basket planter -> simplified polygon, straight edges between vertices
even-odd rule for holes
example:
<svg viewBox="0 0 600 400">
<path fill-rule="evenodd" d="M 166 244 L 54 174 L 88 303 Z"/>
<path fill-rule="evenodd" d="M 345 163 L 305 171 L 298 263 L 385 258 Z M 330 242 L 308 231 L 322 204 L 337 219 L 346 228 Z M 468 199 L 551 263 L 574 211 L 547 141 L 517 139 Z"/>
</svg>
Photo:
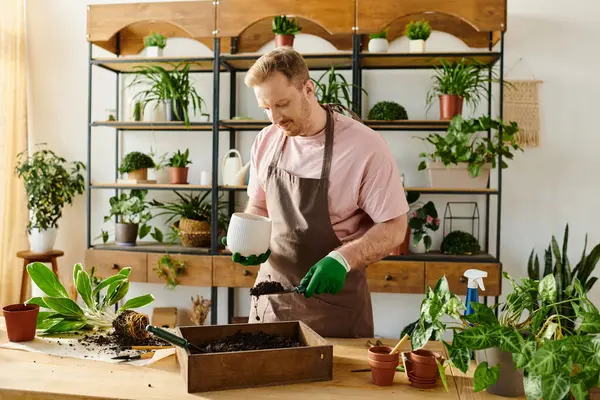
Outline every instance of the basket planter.
<svg viewBox="0 0 600 400">
<path fill-rule="evenodd" d="M 435 162 L 429 161 L 427 167 L 432 188 L 486 189 L 489 178 L 491 169 L 491 164 L 485 164 L 481 169 L 478 176 L 473 179 L 469 174 L 467 163 L 452 164 L 445 166 L 442 162 L 436 161 Z"/>
<path fill-rule="evenodd" d="M 209 223 L 205 221 L 198 221 L 185 218 L 182 218 L 173 225 L 174 230 L 177 231 L 181 242 L 184 247 L 209 247 L 211 243 L 211 228 Z"/>
</svg>

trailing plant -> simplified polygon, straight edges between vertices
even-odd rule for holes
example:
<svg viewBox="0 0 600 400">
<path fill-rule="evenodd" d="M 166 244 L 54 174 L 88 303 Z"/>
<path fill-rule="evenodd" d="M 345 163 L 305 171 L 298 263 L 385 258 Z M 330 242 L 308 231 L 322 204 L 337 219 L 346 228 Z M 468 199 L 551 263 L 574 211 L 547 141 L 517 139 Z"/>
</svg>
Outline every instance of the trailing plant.
<svg viewBox="0 0 600 400">
<path fill-rule="evenodd" d="M 148 154 L 152 159 L 154 163 L 154 169 L 157 171 L 161 170 L 167 166 L 168 166 L 168 153 L 164 153 L 160 155 L 158 155 L 156 151 L 151 147 L 150 153 Z"/>
<path fill-rule="evenodd" d="M 411 228 L 413 236 L 413 245 L 417 245 L 423 239 L 425 247 L 427 253 L 430 249 L 432 244 L 432 238 L 428 235 L 427 230 L 437 231 L 440 225 L 440 221 L 438 215 L 435 205 L 432 201 L 428 201 L 428 202 L 413 212 L 413 216 L 409 219 L 408 226 Z"/>
<path fill-rule="evenodd" d="M 301 31 L 301 27 L 297 23 L 295 19 L 289 19 L 284 15 L 280 16 L 274 16 L 272 24 L 272 32 L 277 35 L 296 35 Z"/>
<path fill-rule="evenodd" d="M 168 164 L 170 167 L 179 168 L 183 168 L 192 163 L 192 162 L 189 158 L 189 149 L 185 149 L 187 150 L 183 153 L 181 153 L 179 149 L 170 159 Z"/>
<path fill-rule="evenodd" d="M 363 92 L 368 95 L 367 91 L 359 86 L 354 84 L 349 84 L 344 76 L 336 71 L 333 65 L 316 80 L 313 78 L 310 79 L 316 84 L 315 93 L 320 104 L 342 104 L 351 109 L 351 97 L 350 93 L 351 87 L 357 87 Z"/>
<path fill-rule="evenodd" d="M 119 168 L 119 172 L 124 173 L 128 173 L 142 169 L 153 168 L 155 165 L 154 160 L 149 155 L 142 153 L 138 151 L 134 151 L 127 154 Z"/>
<path fill-rule="evenodd" d="M 442 241 L 441 246 L 441 252 L 445 254 L 460 255 L 471 255 L 480 252 L 480 244 L 474 236 L 464 231 L 456 230 L 458 231 L 453 231 L 446 235 Z"/>
<path fill-rule="evenodd" d="M 523 150 L 517 143 L 516 135 L 519 130 L 516 122 L 504 123 L 500 120 L 494 120 L 487 116 L 464 120 L 461 115 L 457 115 L 450 122 L 446 136 L 435 133 L 431 134 L 424 138 L 420 137 L 418 139 L 434 144 L 434 151 L 430 153 L 422 152 L 419 157 L 435 161 L 439 161 L 447 166 L 451 164 L 467 163 L 470 176 L 474 178 L 478 176 L 482 167 L 490 162 L 492 168 L 496 168 L 498 155 L 502 156 L 502 168 L 509 167 L 504 159 L 513 159 L 513 150 Z M 427 160 L 422 160 L 418 167 L 419 172 L 427 168 Z M 477 135 L 481 132 L 488 132 L 492 132 L 491 139 Z M 501 129 L 501 140 L 499 133 Z"/>
<path fill-rule="evenodd" d="M 166 48 L 166 39 L 162 34 L 154 32 L 152 32 L 149 36 L 145 36 L 144 39 L 144 43 L 146 48 L 147 47 L 156 46 L 162 49 Z"/>
<path fill-rule="evenodd" d="M 429 109 L 435 99 L 444 94 L 451 95 L 457 95 L 463 98 L 474 111 L 482 98 L 486 98 L 490 95 L 488 85 L 488 81 L 497 82 L 498 80 L 494 71 L 491 80 L 488 74 L 489 68 L 484 64 L 474 59 L 468 59 L 462 58 L 460 62 L 450 63 L 442 59 L 440 67 L 435 67 L 433 79 L 433 83 L 426 96 L 427 108 Z"/>
<path fill-rule="evenodd" d="M 371 39 L 387 39 L 388 35 L 388 31 L 387 28 L 383 30 L 383 31 L 370 34 L 369 37 Z"/>
<path fill-rule="evenodd" d="M 90 277 L 80 263 L 75 264 L 73 270 L 73 282 L 84 304 L 81 306 L 69 298 L 66 290 L 52 271 L 42 263 L 35 262 L 27 265 L 27 272 L 33 281 L 43 293 L 43 297 L 34 297 L 26 301 L 26 304 L 36 304 L 51 311 L 44 311 L 40 310 L 37 322 L 37 329 L 42 330 L 41 334 L 50 334 L 95 329 L 110 328 L 114 320 L 124 311 L 145 306 L 153 302 L 154 298 L 152 294 L 148 294 L 129 299 L 115 312 L 111 308 L 127 295 L 130 284 L 128 278 L 131 271 L 130 267 L 124 268 L 114 275 L 103 280 L 92 289 Z"/>
<path fill-rule="evenodd" d="M 416 21 L 411 21 L 406 25 L 404 33 L 409 40 L 426 40 L 430 37 L 431 33 L 431 26 L 427 20 L 420 20 Z"/>
<path fill-rule="evenodd" d="M 80 172 L 86 169 L 82 162 L 78 161 L 68 163 L 64 158 L 56 155 L 52 150 L 42 149 L 34 152 L 31 156 L 27 156 L 27 150 L 17 154 L 17 164 L 15 168 L 15 174 L 23 180 L 27 197 L 27 205 L 31 216 L 27 226 L 27 230 L 29 234 L 33 228 L 42 231 L 52 228 L 58 228 L 58 221 L 62 216 L 62 210 L 66 204 L 72 204 L 75 197 L 83 193 L 85 188 L 84 177 Z"/>
<path fill-rule="evenodd" d="M 159 278 L 166 280 L 167 284 L 167 288 L 171 289 L 175 289 L 179 282 L 178 278 L 186 271 L 187 267 L 185 261 L 172 259 L 168 254 L 164 254 L 157 262 L 157 266 L 154 270 L 157 274 Z"/>
<path fill-rule="evenodd" d="M 382 101 L 376 103 L 370 110 L 367 118 L 370 120 L 385 120 L 389 121 L 394 120 L 407 120 L 408 116 L 406 111 L 404 107 L 396 102 L 390 101 Z"/>
</svg>

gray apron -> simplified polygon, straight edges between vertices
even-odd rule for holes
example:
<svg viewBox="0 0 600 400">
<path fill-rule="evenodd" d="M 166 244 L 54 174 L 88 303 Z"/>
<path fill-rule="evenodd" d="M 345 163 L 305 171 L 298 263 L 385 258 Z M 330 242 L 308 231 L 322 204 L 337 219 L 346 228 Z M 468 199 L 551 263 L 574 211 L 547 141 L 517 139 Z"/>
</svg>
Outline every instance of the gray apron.
<svg viewBox="0 0 600 400">
<path fill-rule="evenodd" d="M 287 137 L 282 133 L 269 167 L 265 188 L 268 214 L 272 221 L 271 256 L 260 268 L 256 282 L 267 281 L 278 281 L 285 287 L 296 286 L 314 264 L 341 245 L 331 224 L 328 203 L 328 188 L 334 137 L 332 108 L 326 105 L 327 115 L 324 156 L 320 179 L 303 178 L 293 175 L 278 167 L 279 160 Z M 373 318 L 371 299 L 367 284 L 365 269 L 357 270 L 353 269 L 347 275 L 341 293 L 316 295 L 306 299 L 302 294 L 262 295 L 257 299 L 253 295 L 249 319 L 251 323 L 301 320 L 322 336 L 345 338 L 374 336 Z"/>
</svg>

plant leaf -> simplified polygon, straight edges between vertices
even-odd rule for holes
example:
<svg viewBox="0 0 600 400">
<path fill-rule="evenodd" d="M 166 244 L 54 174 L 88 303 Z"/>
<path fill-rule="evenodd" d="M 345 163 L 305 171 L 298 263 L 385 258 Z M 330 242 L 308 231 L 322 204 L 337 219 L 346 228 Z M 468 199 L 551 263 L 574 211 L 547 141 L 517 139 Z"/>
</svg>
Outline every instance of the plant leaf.
<svg viewBox="0 0 600 400">
<path fill-rule="evenodd" d="M 115 275 L 101 281 L 94 289 L 92 293 L 92 297 L 95 297 L 101 290 L 115 282 L 119 282 L 128 278 L 126 276 L 119 273 Z"/>
<path fill-rule="evenodd" d="M 46 335 L 56 333 L 68 332 L 80 330 L 87 325 L 87 321 L 77 321 L 61 320 L 47 329 L 41 334 Z"/>
<path fill-rule="evenodd" d="M 553 373 L 555 374 L 544 375 L 542 378 L 542 397 L 546 400 L 562 400 L 569 393 L 570 387 L 569 377 L 562 373 Z"/>
<path fill-rule="evenodd" d="M 129 289 L 130 283 L 129 281 L 123 281 L 119 283 L 118 284 L 116 291 L 115 289 L 114 295 L 110 298 L 109 299 L 109 305 L 113 305 L 115 304 L 123 298 L 124 298 L 127 293 Z"/>
<path fill-rule="evenodd" d="M 600 333 L 600 314 L 593 312 L 587 312 L 583 313 L 581 325 L 579 329 L 582 332 L 593 334 Z"/>
<path fill-rule="evenodd" d="M 476 326 L 464 330 L 454 335 L 454 341 L 461 346 L 467 347 L 473 350 L 480 350 L 496 346 L 498 339 L 498 330 L 496 327 L 480 326 Z"/>
<path fill-rule="evenodd" d="M 527 400 L 538 400 L 542 398 L 542 378 L 538 375 L 530 372 L 524 376 L 524 389 Z"/>
<path fill-rule="evenodd" d="M 73 282 L 76 282 L 77 280 L 77 275 L 80 270 L 83 270 L 83 267 L 81 263 L 77 263 L 74 265 L 73 272 Z"/>
<path fill-rule="evenodd" d="M 482 303 L 470 303 L 475 313 L 465 316 L 464 315 L 464 319 L 474 324 L 482 325 L 486 325 L 490 326 L 499 325 L 499 323 L 492 309 L 484 304 Z"/>
<path fill-rule="evenodd" d="M 118 313 L 119 313 L 125 310 L 130 309 L 139 308 L 147 305 L 153 302 L 155 297 L 151 294 L 147 294 L 145 295 L 140 296 L 127 300 L 123 306 L 119 308 Z"/>
<path fill-rule="evenodd" d="M 78 292 L 81 296 L 86 305 L 91 309 L 89 310 L 95 310 L 94 303 L 92 299 L 92 294 L 91 283 L 90 278 L 86 271 L 82 270 L 79 270 L 77 276 L 76 281 L 76 287 Z"/>
<path fill-rule="evenodd" d="M 504 327 L 498 331 L 501 350 L 514 354 L 519 353 L 524 349 L 525 343 L 524 339 L 521 335 L 517 330 L 513 328 Z"/>
<path fill-rule="evenodd" d="M 545 343 L 542 347 L 538 348 L 532 359 L 529 369 L 540 376 L 546 376 L 554 373 L 559 370 L 567 363 L 569 356 L 568 354 L 563 352 L 559 345 L 562 342 L 549 342 L 551 341 Z"/>
<path fill-rule="evenodd" d="M 467 373 L 469 366 L 471 358 L 471 354 L 470 350 L 459 345 L 454 345 L 450 344 L 445 341 L 442 341 L 448 351 L 449 357 L 454 365 L 461 371 L 464 373 Z"/>
<path fill-rule="evenodd" d="M 64 320 L 61 318 L 47 318 L 45 319 L 37 322 L 36 327 L 36 329 L 41 330 L 45 330 L 49 329 Z"/>
<path fill-rule="evenodd" d="M 447 378 L 446 375 L 444 366 L 441 364 L 437 358 L 435 358 L 436 363 L 438 368 L 439 375 L 444 387 L 446 392 L 448 392 Z"/>
<path fill-rule="evenodd" d="M 426 345 L 430 338 L 433 331 L 433 327 L 431 324 L 427 327 L 424 326 L 424 323 L 419 323 L 414 329 L 410 337 L 412 348 L 414 350 L 420 349 Z"/>
<path fill-rule="evenodd" d="M 47 296 L 68 298 L 68 293 L 55 274 L 44 264 L 39 262 L 33 262 L 26 267 L 29 275 L 33 281 Z"/>
<path fill-rule="evenodd" d="M 533 358 L 536 349 L 536 345 L 535 341 L 527 341 L 524 345 L 520 352 L 516 353 L 513 353 L 512 357 L 516 368 L 519 369 L 526 368 L 529 364 Z"/>
<path fill-rule="evenodd" d="M 83 317 L 84 314 L 80 307 L 72 300 L 68 298 L 54 297 L 44 297 L 45 302 L 49 308 L 64 316 L 71 317 Z"/>
<path fill-rule="evenodd" d="M 50 308 L 45 302 L 43 298 L 39 297 L 33 297 L 25 302 L 26 306 L 28 304 L 33 304 L 38 305 L 41 307 L 48 309 Z"/>
<path fill-rule="evenodd" d="M 474 373 L 474 392 L 478 392 L 487 388 L 497 382 L 500 372 L 500 366 L 498 365 L 490 368 L 487 361 L 479 363 Z"/>
</svg>

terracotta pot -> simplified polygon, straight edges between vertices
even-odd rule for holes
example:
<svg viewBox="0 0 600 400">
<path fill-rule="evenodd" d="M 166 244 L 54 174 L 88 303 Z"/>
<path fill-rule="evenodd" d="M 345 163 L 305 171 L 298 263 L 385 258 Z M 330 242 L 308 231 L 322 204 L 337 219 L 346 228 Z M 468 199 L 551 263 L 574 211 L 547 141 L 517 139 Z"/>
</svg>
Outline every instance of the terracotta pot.
<svg viewBox="0 0 600 400">
<path fill-rule="evenodd" d="M 139 169 L 128 173 L 128 179 L 138 180 L 139 181 L 143 181 L 147 180 L 147 168 L 142 168 L 144 169 Z"/>
<path fill-rule="evenodd" d="M 171 167 L 170 170 L 170 183 L 173 184 L 187 184 L 188 172 L 189 168 L 188 167 L 184 167 L 180 168 Z"/>
<path fill-rule="evenodd" d="M 275 37 L 276 47 L 280 47 L 287 46 L 293 47 L 294 39 L 294 35 L 275 35 Z"/>
<path fill-rule="evenodd" d="M 399 355 L 398 353 L 391 355 L 389 354 L 392 349 L 391 347 L 383 346 L 375 346 L 368 349 L 368 359 L 371 370 L 372 381 L 375 385 L 382 386 L 390 386 L 392 385 L 396 369 L 399 363 Z"/>
<path fill-rule="evenodd" d="M 456 95 L 448 95 L 444 94 L 439 96 L 440 112 L 440 120 L 451 120 L 454 116 L 462 114 L 463 102 L 463 97 Z"/>
<path fill-rule="evenodd" d="M 39 305 L 30 304 L 26 305 L 22 303 L 18 304 L 8 305 L 2 308 L 6 324 L 8 339 L 12 342 L 21 342 L 30 341 L 35 338 L 37 319 L 39 312 Z"/>
<path fill-rule="evenodd" d="M 438 353 L 422 349 L 418 350 L 413 352 L 412 351 L 407 353 L 407 358 L 406 362 L 407 366 L 407 373 L 409 377 L 413 376 L 416 380 L 423 381 L 436 381 L 439 375 L 436 359 L 437 358 L 441 365 L 445 359 Z"/>
</svg>

